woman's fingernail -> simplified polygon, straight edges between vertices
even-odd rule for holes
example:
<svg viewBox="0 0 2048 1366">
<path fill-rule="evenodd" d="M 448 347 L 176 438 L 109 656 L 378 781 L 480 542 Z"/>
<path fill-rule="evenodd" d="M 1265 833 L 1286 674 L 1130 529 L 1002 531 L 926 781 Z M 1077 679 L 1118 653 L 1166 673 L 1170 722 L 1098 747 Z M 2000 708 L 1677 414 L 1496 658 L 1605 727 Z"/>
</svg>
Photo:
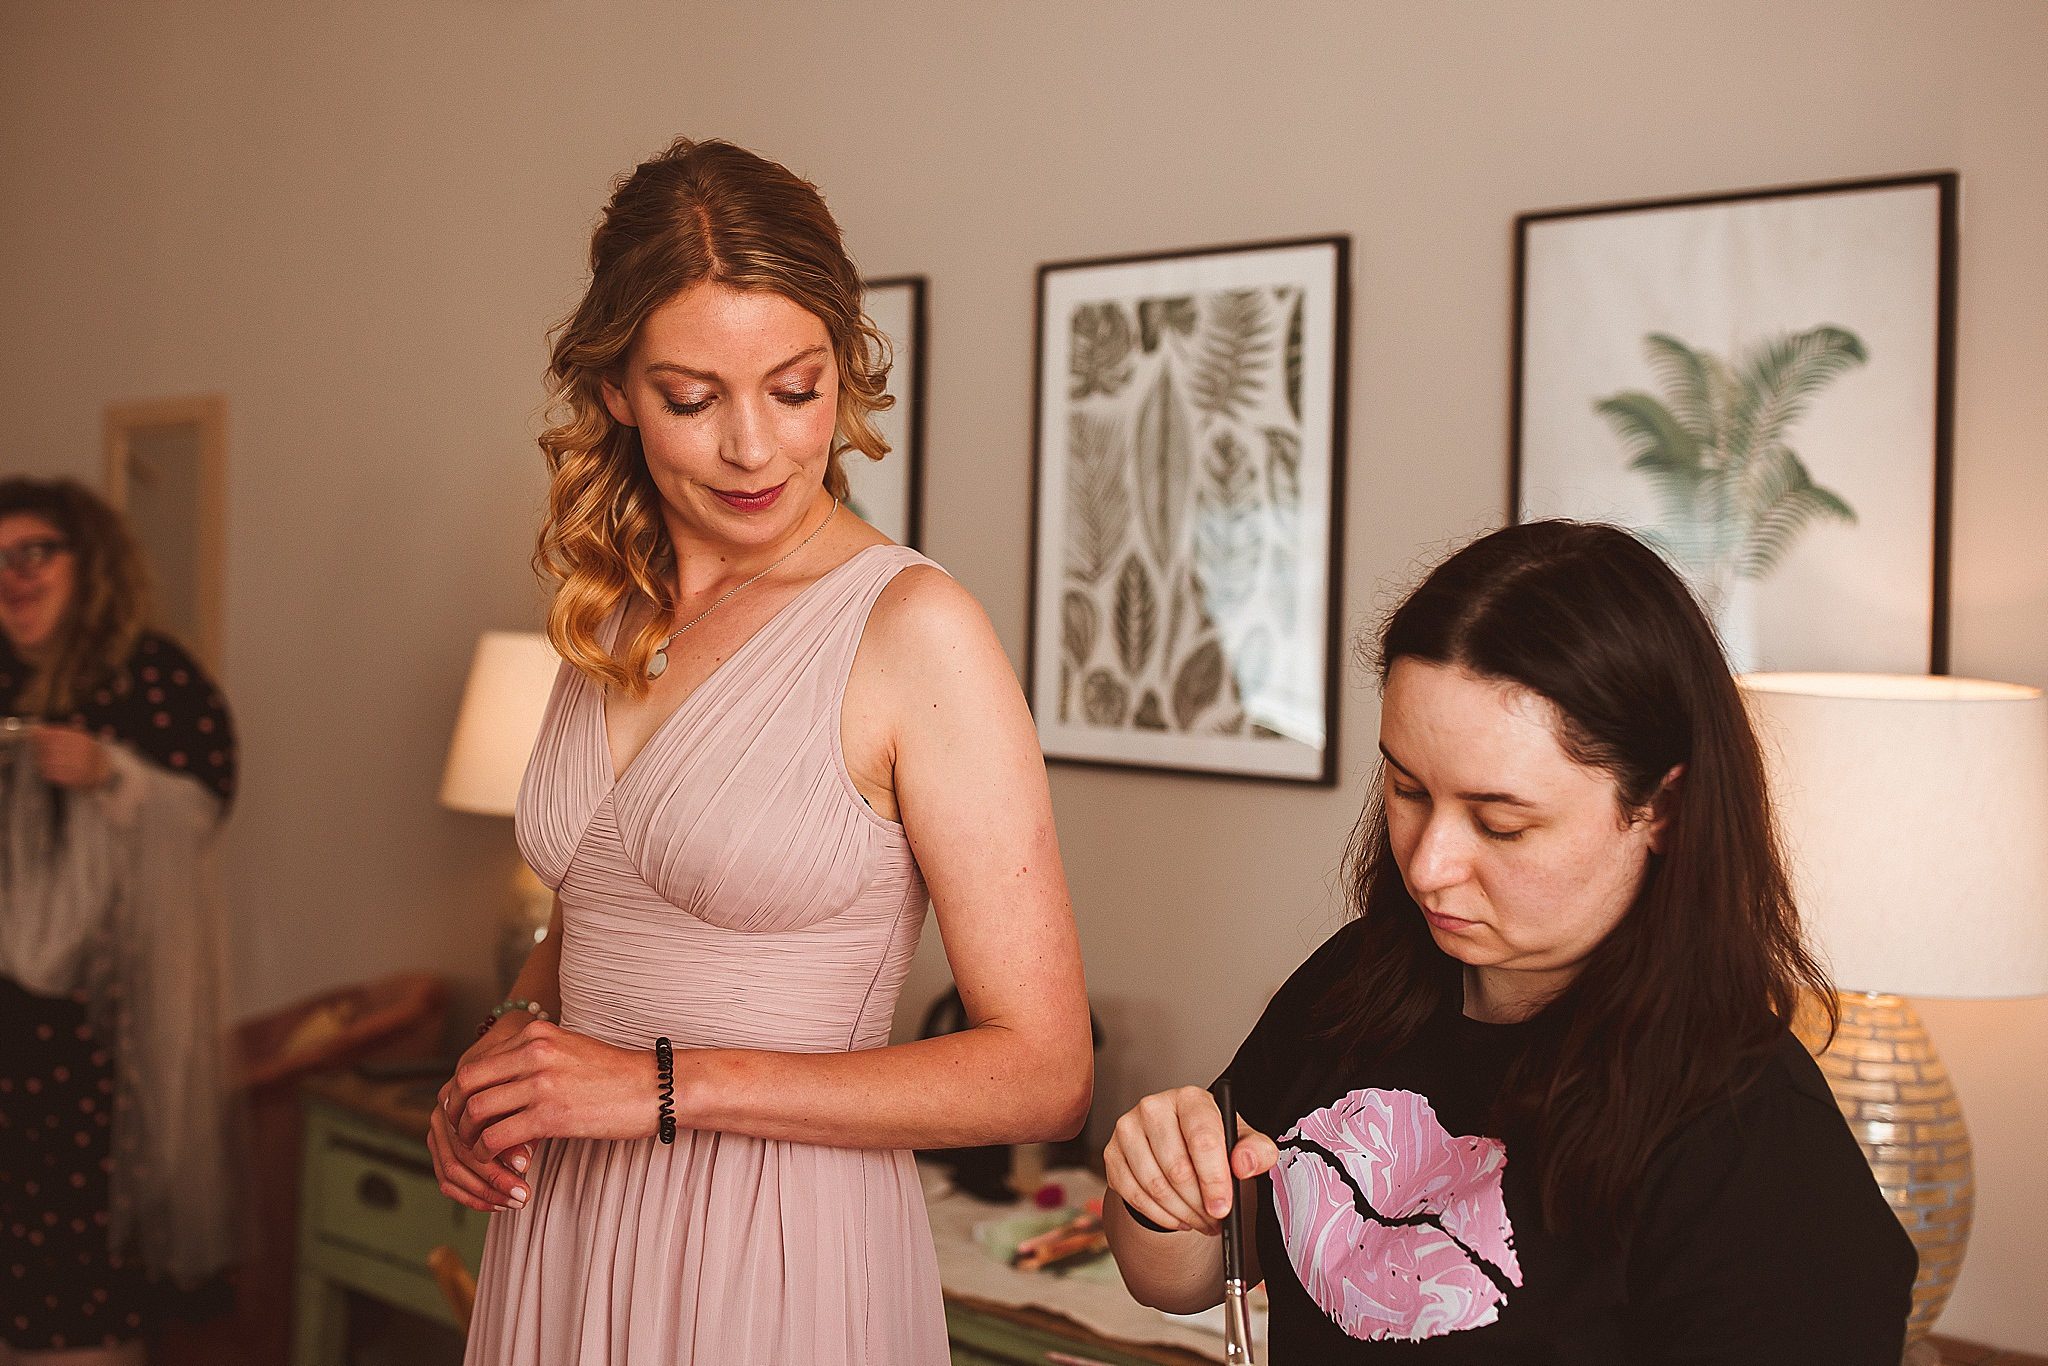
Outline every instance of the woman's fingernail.
<svg viewBox="0 0 2048 1366">
<path fill-rule="evenodd" d="M 528 1169 L 529 1161 L 525 1155 L 515 1155 L 509 1159 L 511 1167 L 516 1171 L 522 1174 Z"/>
<path fill-rule="evenodd" d="M 510 1193 L 515 1204 L 522 1205 L 527 1201 L 529 1194 L 528 1190 L 523 1186 L 515 1186 Z"/>
</svg>

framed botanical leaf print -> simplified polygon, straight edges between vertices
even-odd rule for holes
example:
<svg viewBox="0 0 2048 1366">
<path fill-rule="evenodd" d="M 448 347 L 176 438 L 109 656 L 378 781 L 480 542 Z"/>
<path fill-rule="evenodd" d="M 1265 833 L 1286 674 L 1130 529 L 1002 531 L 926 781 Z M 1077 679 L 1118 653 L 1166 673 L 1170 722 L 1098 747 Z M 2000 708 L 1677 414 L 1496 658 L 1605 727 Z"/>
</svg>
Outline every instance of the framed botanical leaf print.
<svg viewBox="0 0 2048 1366">
<path fill-rule="evenodd" d="M 1048 759 L 1328 784 L 1336 775 L 1336 694 L 1349 238 L 1333 237 L 1050 264 L 1038 270 L 1033 563 L 1029 695 Z"/>
<path fill-rule="evenodd" d="M 1958 176 L 1943 172 L 1531 213 L 1518 219 L 1511 499 L 1516 520 L 1557 515 L 1614 522 L 1634 529 L 1679 568 L 1709 611 L 1735 670 L 1946 672 Z"/>
</svg>

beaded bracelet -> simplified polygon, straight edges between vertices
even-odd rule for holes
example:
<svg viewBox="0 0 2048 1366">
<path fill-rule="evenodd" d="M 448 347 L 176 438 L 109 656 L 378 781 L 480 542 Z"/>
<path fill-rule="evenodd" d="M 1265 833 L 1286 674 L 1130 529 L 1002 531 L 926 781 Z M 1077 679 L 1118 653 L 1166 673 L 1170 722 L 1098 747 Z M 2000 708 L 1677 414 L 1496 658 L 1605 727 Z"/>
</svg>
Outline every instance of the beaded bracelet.
<svg viewBox="0 0 2048 1366">
<path fill-rule="evenodd" d="M 479 1024 L 476 1035 L 480 1038 L 488 1032 L 504 1014 L 523 1010 L 542 1022 L 553 1023 L 553 1015 L 537 1001 L 509 998 L 495 1007 Z"/>
<path fill-rule="evenodd" d="M 658 1138 L 664 1144 L 673 1144 L 676 1134 L 676 1121 L 673 1109 L 674 1086 L 672 1045 L 668 1037 L 658 1037 L 653 1044 L 657 1066 L 659 1103 Z"/>
</svg>

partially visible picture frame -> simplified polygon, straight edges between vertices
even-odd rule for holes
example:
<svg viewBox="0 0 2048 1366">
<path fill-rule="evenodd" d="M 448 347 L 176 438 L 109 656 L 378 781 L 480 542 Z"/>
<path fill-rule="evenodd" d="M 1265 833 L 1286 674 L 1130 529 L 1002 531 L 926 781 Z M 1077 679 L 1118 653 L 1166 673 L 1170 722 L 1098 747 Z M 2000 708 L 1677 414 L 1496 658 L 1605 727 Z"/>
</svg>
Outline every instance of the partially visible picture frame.
<svg viewBox="0 0 2048 1366">
<path fill-rule="evenodd" d="M 1948 669 L 1950 538 L 1959 176 L 1947 171 L 1545 211 L 1517 218 L 1510 502 L 1515 521 L 1554 516 L 1620 523 L 1656 546 L 1685 576 L 1712 615 L 1733 669 L 1943 673 Z"/>
<path fill-rule="evenodd" d="M 126 517 L 149 576 L 153 612 L 151 624 L 175 636 L 218 676 L 222 671 L 227 502 L 227 399 L 218 394 L 110 404 L 103 414 L 104 488 L 109 503 Z"/>
<path fill-rule="evenodd" d="M 873 418 L 891 452 L 879 463 L 851 451 L 843 458 L 850 486 L 849 506 L 862 518 L 900 544 L 922 549 L 923 469 L 927 278 L 913 275 L 866 280 L 864 311 L 890 341 L 893 357 L 886 390 L 896 402 Z"/>
<path fill-rule="evenodd" d="M 1051 263 L 1037 270 L 1033 531 L 1027 690 L 1045 757 L 1058 761 L 1327 785 L 1336 782 L 1345 399 L 1348 366 L 1350 238 L 1330 236 Z"/>
</svg>

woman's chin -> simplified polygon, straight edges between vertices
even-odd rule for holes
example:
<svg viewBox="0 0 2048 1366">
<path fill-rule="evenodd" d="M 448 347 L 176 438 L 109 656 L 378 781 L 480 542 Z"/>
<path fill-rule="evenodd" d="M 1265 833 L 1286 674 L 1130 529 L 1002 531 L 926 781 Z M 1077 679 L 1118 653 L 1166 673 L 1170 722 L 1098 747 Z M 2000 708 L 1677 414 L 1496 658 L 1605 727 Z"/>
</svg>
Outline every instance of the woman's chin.
<svg viewBox="0 0 2048 1366">
<path fill-rule="evenodd" d="M 1504 956 L 1499 947 L 1480 927 L 1450 931 L 1440 929 L 1433 922 L 1427 926 L 1435 946 L 1448 957 L 1469 968 L 1496 967 Z"/>
</svg>

